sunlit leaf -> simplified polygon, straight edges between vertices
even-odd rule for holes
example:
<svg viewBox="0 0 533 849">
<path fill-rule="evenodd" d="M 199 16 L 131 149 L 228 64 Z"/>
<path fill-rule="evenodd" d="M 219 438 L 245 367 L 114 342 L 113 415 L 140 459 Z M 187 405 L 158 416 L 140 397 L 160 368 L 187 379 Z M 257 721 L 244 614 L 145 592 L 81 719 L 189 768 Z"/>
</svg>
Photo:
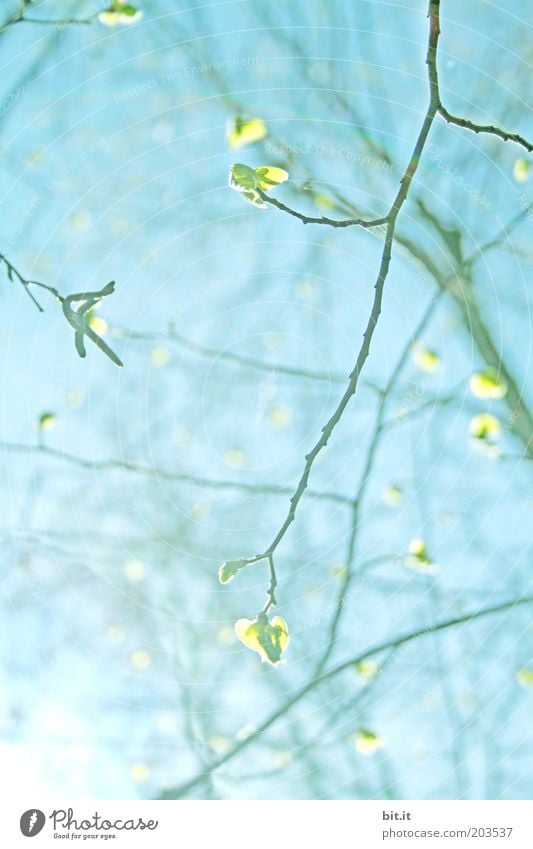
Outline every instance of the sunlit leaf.
<svg viewBox="0 0 533 849">
<path fill-rule="evenodd" d="M 134 23 L 140 20 L 143 16 L 143 12 L 133 5 L 123 0 L 113 0 L 110 6 L 105 10 L 99 13 L 98 19 L 103 25 L 111 27 L 119 25 L 126 25 Z"/>
<path fill-rule="evenodd" d="M 230 166 L 230 174 L 229 183 L 230 187 L 238 191 L 251 190 L 258 188 L 258 178 L 254 169 L 242 163 L 236 163 Z"/>
<path fill-rule="evenodd" d="M 248 561 L 242 559 L 240 560 L 224 562 L 220 568 L 218 573 L 218 577 L 221 584 L 226 584 L 233 580 L 238 571 L 245 566 L 246 566 Z"/>
<path fill-rule="evenodd" d="M 516 679 L 517 683 L 521 686 L 525 688 L 529 688 L 533 687 L 533 668 L 525 667 L 516 672 Z"/>
<path fill-rule="evenodd" d="M 470 381 L 470 388 L 473 394 L 480 398 L 487 399 L 500 399 L 504 398 L 507 392 L 507 384 L 499 375 L 498 371 L 493 368 L 488 368 L 482 372 L 476 372 L 472 374 Z"/>
<path fill-rule="evenodd" d="M 395 507 L 398 506 L 402 503 L 404 495 L 402 490 L 397 484 L 392 484 L 384 491 L 383 495 L 383 499 L 387 505 Z"/>
<path fill-rule="evenodd" d="M 51 429 L 55 426 L 57 419 L 56 414 L 52 412 L 47 411 L 42 413 L 39 417 L 38 422 L 38 426 L 40 431 L 47 431 Z"/>
<path fill-rule="evenodd" d="M 288 179 L 288 173 L 283 169 L 270 166 L 261 166 L 255 169 L 241 163 L 236 163 L 230 166 L 229 186 L 240 193 L 248 202 L 260 208 L 267 208 L 261 196 L 259 191 L 266 192 Z"/>
<path fill-rule="evenodd" d="M 279 616 L 274 616 L 270 622 L 266 613 L 260 613 L 255 620 L 241 619 L 235 623 L 235 631 L 239 639 L 246 646 L 259 654 L 262 662 L 267 662 L 274 666 L 282 662 L 281 657 L 289 641 L 288 627 L 285 621 Z"/>
<path fill-rule="evenodd" d="M 441 360 L 437 353 L 421 344 L 418 344 L 414 346 L 412 353 L 415 364 L 419 369 L 428 373 L 436 373 L 442 366 Z"/>
<path fill-rule="evenodd" d="M 519 157 L 514 164 L 513 171 L 513 175 L 514 179 L 518 182 L 525 182 L 529 179 L 530 164 L 525 160 Z"/>
<path fill-rule="evenodd" d="M 377 676 L 379 672 L 379 667 L 377 663 L 370 659 L 363 659 L 356 664 L 356 670 L 358 675 L 363 681 L 367 681 L 371 680 Z"/>
<path fill-rule="evenodd" d="M 374 754 L 378 749 L 382 748 L 384 744 L 384 740 L 375 733 L 366 729 L 358 729 L 352 737 L 355 747 L 358 752 L 367 756 Z"/>
<path fill-rule="evenodd" d="M 495 416 L 488 412 L 484 412 L 473 417 L 470 422 L 469 429 L 470 435 L 476 440 L 492 442 L 500 437 L 502 432 L 502 427 L 500 422 Z"/>
<path fill-rule="evenodd" d="M 404 563 L 408 567 L 427 574 L 432 574 L 436 572 L 438 567 L 429 555 L 426 544 L 421 538 L 415 538 L 409 543 L 408 554 L 404 559 Z"/>
<path fill-rule="evenodd" d="M 227 140 L 230 147 L 234 149 L 239 149 L 244 146 L 264 139 L 267 135 L 267 128 L 265 123 L 262 119 L 258 118 L 245 119 L 239 116 L 237 116 L 228 123 L 227 132 Z"/>
<path fill-rule="evenodd" d="M 255 169 L 255 173 L 257 176 L 259 188 L 264 191 L 268 191 L 274 187 L 286 181 L 289 177 L 288 172 L 281 168 L 270 166 L 261 166 Z"/>
</svg>

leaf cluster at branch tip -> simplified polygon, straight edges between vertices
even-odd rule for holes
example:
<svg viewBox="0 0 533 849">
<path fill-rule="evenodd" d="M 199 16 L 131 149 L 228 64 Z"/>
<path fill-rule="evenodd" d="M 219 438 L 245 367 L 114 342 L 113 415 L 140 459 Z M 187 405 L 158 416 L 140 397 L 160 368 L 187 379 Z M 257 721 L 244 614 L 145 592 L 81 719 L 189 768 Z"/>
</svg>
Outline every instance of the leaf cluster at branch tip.
<svg viewBox="0 0 533 849">
<path fill-rule="evenodd" d="M 247 565 L 248 561 L 242 559 L 240 560 L 224 562 L 220 568 L 218 573 L 218 577 L 221 584 L 226 584 L 233 580 L 238 571 L 242 568 Z"/>
<path fill-rule="evenodd" d="M 260 208 L 266 208 L 267 205 L 261 195 L 287 180 L 290 176 L 284 169 L 272 166 L 260 166 L 254 169 L 242 163 L 237 163 L 230 166 L 229 186 L 243 196 L 246 201 Z"/>
<path fill-rule="evenodd" d="M 260 655 L 262 662 L 266 662 L 274 666 L 282 663 L 282 655 L 289 642 L 288 624 L 279 616 L 274 616 L 270 621 L 266 613 L 260 613 L 256 619 L 239 619 L 235 624 L 235 631 L 240 641 L 246 646 Z"/>
</svg>

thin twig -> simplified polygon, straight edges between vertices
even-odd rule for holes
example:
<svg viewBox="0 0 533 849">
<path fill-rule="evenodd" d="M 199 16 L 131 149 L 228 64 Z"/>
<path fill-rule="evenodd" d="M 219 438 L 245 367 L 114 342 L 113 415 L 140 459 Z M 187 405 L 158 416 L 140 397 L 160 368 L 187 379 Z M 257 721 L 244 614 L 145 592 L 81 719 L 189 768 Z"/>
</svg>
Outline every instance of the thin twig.
<svg viewBox="0 0 533 849">
<path fill-rule="evenodd" d="M 374 431 L 368 447 L 360 479 L 352 503 L 350 526 L 346 558 L 345 557 L 346 571 L 338 596 L 330 628 L 327 645 L 317 665 L 315 675 L 320 675 L 330 658 L 334 650 L 345 603 L 355 574 L 353 567 L 357 537 L 360 525 L 359 521 L 370 480 L 376 454 L 383 436 L 389 425 L 385 417 L 392 391 L 400 376 L 408 359 L 413 340 L 420 336 L 431 319 L 438 305 L 442 293 L 438 293 L 429 303 L 411 336 L 404 346 L 399 358 L 388 380 L 380 400 L 376 416 Z"/>
<path fill-rule="evenodd" d="M 158 479 L 186 483 L 215 490 L 231 490 L 247 492 L 253 495 L 286 495 L 292 492 L 292 487 L 268 485 L 264 484 L 258 485 L 235 481 L 226 481 L 214 480 L 184 473 L 174 472 L 128 460 L 108 459 L 92 460 L 41 444 L 30 444 L 1 441 L 0 448 L 13 453 L 38 454 L 61 460 L 84 469 L 92 471 L 109 470 L 123 470 Z M 313 499 L 330 501 L 344 505 L 352 503 L 350 497 L 333 492 L 321 491 L 309 489 L 307 495 Z M 261 555 L 248 561 L 252 563 L 265 557 Z"/>
<path fill-rule="evenodd" d="M 258 189 L 258 193 L 261 197 L 263 201 L 297 218 L 305 224 L 315 224 L 326 225 L 335 228 L 344 228 L 354 226 L 358 226 L 366 229 L 370 229 L 382 226 L 387 224 L 388 220 L 387 216 L 371 220 L 358 218 L 342 219 L 334 219 L 324 216 L 318 217 L 308 216 L 293 209 L 275 198 L 270 196 Z"/>
<path fill-rule="evenodd" d="M 158 333 L 146 331 L 131 331 L 123 327 L 116 326 L 111 328 L 112 333 L 128 340 L 150 341 L 154 342 L 164 340 L 178 344 L 186 350 L 204 357 L 226 361 L 265 372 L 272 372 L 298 378 L 307 378 L 319 381 L 341 383 L 346 382 L 346 375 L 333 372 L 323 372 L 307 369 L 287 366 L 282 364 L 271 364 L 256 358 L 236 354 L 232 352 L 205 346 L 191 340 L 174 330 L 170 330 L 166 333 Z"/>
<path fill-rule="evenodd" d="M 519 134 L 506 131 L 495 125 L 483 125 L 477 124 L 467 119 L 452 115 L 439 101 L 439 107 L 438 112 L 447 122 L 469 130 L 477 134 L 481 133 L 494 135 L 504 141 L 511 141 L 521 146 L 531 153 L 533 152 L 533 144 Z"/>
<path fill-rule="evenodd" d="M 350 375 L 348 385 L 336 409 L 322 429 L 321 435 L 311 450 L 306 456 L 303 473 L 291 498 L 288 512 L 278 532 L 264 553 L 265 558 L 273 555 L 295 518 L 298 505 L 307 487 L 311 470 L 320 451 L 325 448 L 351 399 L 355 394 L 362 369 L 369 354 L 371 341 L 380 315 L 384 287 L 390 266 L 396 222 L 400 211 L 406 199 L 437 111 L 438 103 L 438 87 L 435 72 L 434 56 L 436 53 L 440 31 L 438 13 L 440 0 L 430 0 L 428 15 L 430 22 L 426 63 L 428 67 L 430 98 L 426 113 L 409 161 L 401 180 L 398 191 L 386 218 L 386 232 L 377 279 L 374 287 L 375 291 L 372 307 L 363 336 L 363 341 L 357 357 L 355 365 Z"/>
</svg>

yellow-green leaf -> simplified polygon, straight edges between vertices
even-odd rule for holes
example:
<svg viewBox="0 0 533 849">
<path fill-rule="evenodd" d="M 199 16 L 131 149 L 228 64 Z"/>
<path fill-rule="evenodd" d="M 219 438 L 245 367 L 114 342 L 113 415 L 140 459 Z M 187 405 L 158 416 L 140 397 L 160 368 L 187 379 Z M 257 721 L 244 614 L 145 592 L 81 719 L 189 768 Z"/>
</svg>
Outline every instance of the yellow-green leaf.
<svg viewBox="0 0 533 849">
<path fill-rule="evenodd" d="M 229 186 L 239 192 L 257 189 L 258 185 L 258 179 L 255 170 L 244 164 L 240 163 L 236 163 L 230 166 Z"/>
<path fill-rule="evenodd" d="M 413 349 L 413 358 L 416 366 L 421 370 L 430 373 L 434 373 L 441 368 L 441 360 L 437 353 L 421 344 L 417 344 Z"/>
<path fill-rule="evenodd" d="M 223 563 L 219 570 L 218 575 L 220 583 L 225 584 L 233 580 L 238 571 L 246 565 L 248 561 L 242 559 L 235 561 L 227 561 Z"/>
<path fill-rule="evenodd" d="M 404 563 L 408 567 L 427 574 L 434 574 L 437 570 L 437 566 L 429 555 L 426 544 L 421 538 L 415 538 L 409 543 L 408 554 L 404 559 Z"/>
<path fill-rule="evenodd" d="M 353 736 L 353 741 L 358 752 L 365 755 L 371 755 L 385 744 L 384 743 L 383 739 L 373 732 L 366 729 L 358 729 Z"/>
<path fill-rule="evenodd" d="M 261 196 L 260 192 L 266 192 L 288 179 L 288 174 L 284 169 L 268 166 L 261 166 L 255 169 L 241 163 L 236 163 L 230 166 L 229 186 L 240 193 L 248 202 L 260 208 L 266 208 L 266 205 Z"/>
<path fill-rule="evenodd" d="M 516 680 L 518 684 L 525 688 L 533 687 L 533 668 L 525 667 L 517 671 Z"/>
<path fill-rule="evenodd" d="M 474 439 L 491 442 L 500 437 L 502 430 L 501 422 L 492 414 L 486 412 L 474 416 L 470 422 L 469 429 L 471 435 Z"/>
<path fill-rule="evenodd" d="M 383 496 L 383 501 L 390 506 L 394 507 L 398 506 L 402 503 L 403 499 L 403 492 L 401 488 L 396 484 L 392 484 L 384 491 Z"/>
<path fill-rule="evenodd" d="M 134 23 L 140 20 L 143 16 L 143 12 L 125 0 L 112 0 L 110 7 L 98 14 L 98 19 L 103 25 L 111 27 L 119 25 L 126 25 Z"/>
<path fill-rule="evenodd" d="M 258 118 L 245 119 L 239 116 L 237 116 L 228 123 L 227 132 L 227 140 L 230 147 L 234 149 L 239 149 L 244 146 L 264 139 L 267 135 L 267 128 L 265 123 L 262 119 Z"/>
<path fill-rule="evenodd" d="M 236 635 L 243 644 L 260 655 L 262 662 L 267 662 L 274 666 L 282 662 L 281 657 L 289 641 L 288 627 L 285 621 L 279 616 L 274 616 L 270 622 L 266 613 L 260 613 L 255 620 L 245 619 L 240 619 L 235 624 Z"/>
<path fill-rule="evenodd" d="M 371 680 L 377 676 L 379 672 L 379 667 L 377 663 L 370 659 L 363 659 L 356 664 L 356 670 L 359 677 L 365 681 Z"/>
<path fill-rule="evenodd" d="M 518 182 L 526 182 L 529 177 L 530 164 L 525 160 L 520 158 L 515 161 L 513 169 L 513 175 L 514 179 Z"/>
<path fill-rule="evenodd" d="M 255 173 L 257 176 L 258 186 L 261 190 L 268 191 L 274 187 L 286 181 L 289 177 L 288 172 L 281 168 L 270 166 L 261 166 L 255 169 Z"/>
<path fill-rule="evenodd" d="M 473 394 L 480 398 L 487 399 L 500 399 L 504 398 L 507 392 L 507 384 L 499 375 L 497 370 L 493 368 L 488 368 L 482 372 L 476 372 L 472 374 L 470 381 L 470 388 Z"/>
<path fill-rule="evenodd" d="M 56 415 L 52 412 L 46 411 L 48 412 L 44 412 L 39 416 L 38 423 L 39 430 L 44 431 L 50 430 L 55 426 L 56 422 Z"/>
</svg>

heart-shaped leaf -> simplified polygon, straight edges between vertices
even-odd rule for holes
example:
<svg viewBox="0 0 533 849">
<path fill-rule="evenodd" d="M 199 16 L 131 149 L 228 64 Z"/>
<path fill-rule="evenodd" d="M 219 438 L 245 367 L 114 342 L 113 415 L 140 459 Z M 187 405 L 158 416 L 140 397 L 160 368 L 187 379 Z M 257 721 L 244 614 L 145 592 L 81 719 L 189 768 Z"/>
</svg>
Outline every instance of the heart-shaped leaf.
<svg viewBox="0 0 533 849">
<path fill-rule="evenodd" d="M 274 616 L 270 622 L 266 613 L 260 613 L 256 619 L 239 619 L 235 625 L 235 632 L 242 643 L 260 655 L 262 662 L 267 662 L 274 666 L 282 662 L 281 657 L 289 641 L 288 627 L 285 621 L 279 616 Z"/>
</svg>

